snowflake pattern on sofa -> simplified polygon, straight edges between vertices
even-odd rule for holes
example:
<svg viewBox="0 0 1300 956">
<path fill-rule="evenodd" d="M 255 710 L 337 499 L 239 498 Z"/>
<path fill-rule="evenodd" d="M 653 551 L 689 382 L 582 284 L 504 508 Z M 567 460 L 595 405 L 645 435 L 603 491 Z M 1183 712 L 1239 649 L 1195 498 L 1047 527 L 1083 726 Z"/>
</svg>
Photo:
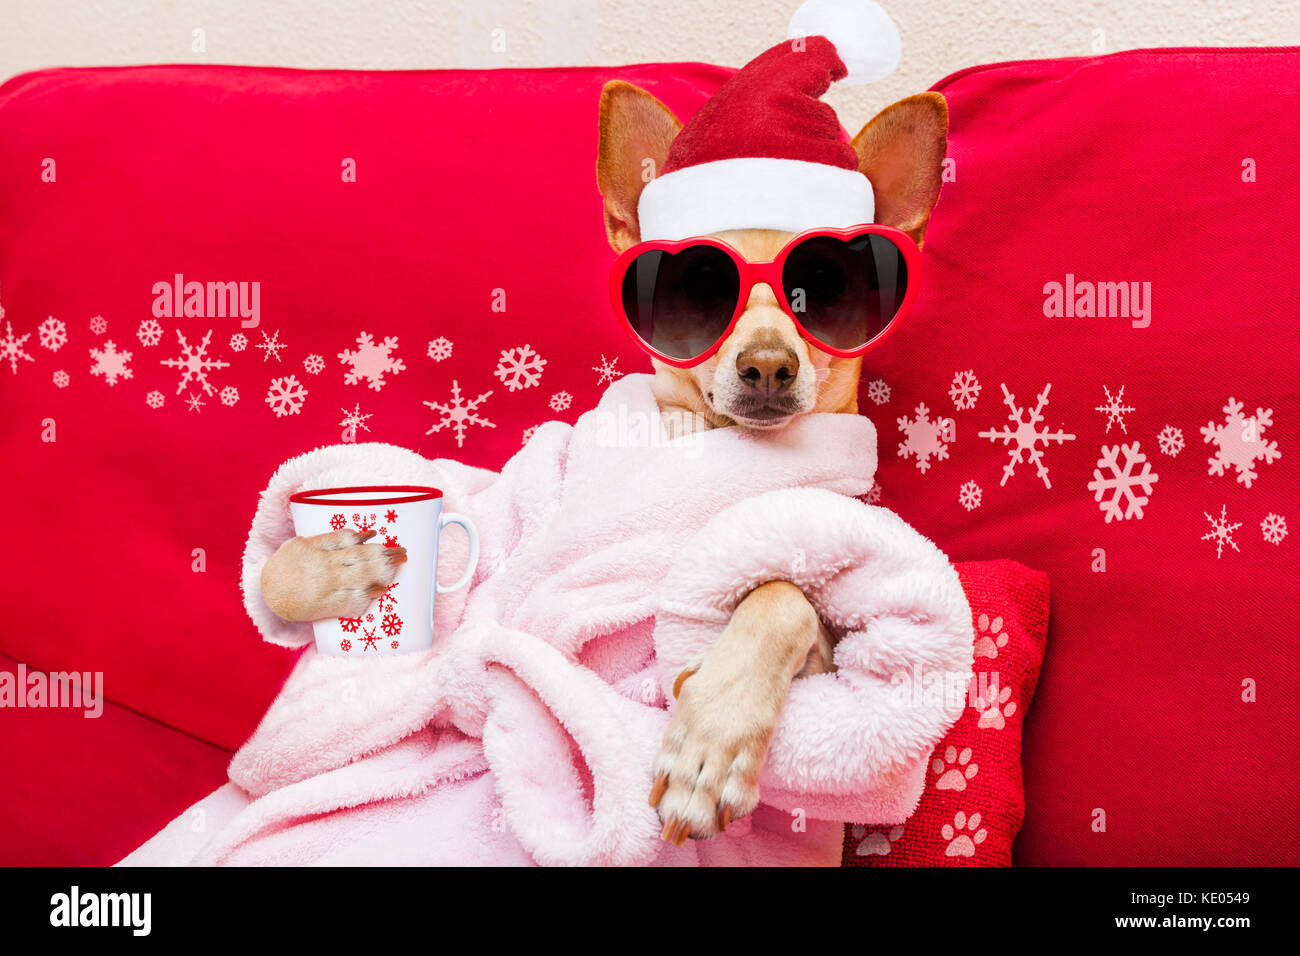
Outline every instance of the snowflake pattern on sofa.
<svg viewBox="0 0 1300 956">
<path fill-rule="evenodd" d="M 141 321 L 137 328 L 136 336 L 144 347 L 153 347 L 158 345 L 162 338 L 164 330 L 160 323 L 156 319 L 150 318 Z"/>
<path fill-rule="evenodd" d="M 97 335 L 103 335 L 107 330 L 107 322 L 100 314 L 90 318 L 89 325 L 91 332 Z"/>
<path fill-rule="evenodd" d="M 1244 416 L 1244 404 L 1231 397 L 1223 408 L 1225 415 L 1223 423 L 1211 422 L 1200 430 L 1206 443 L 1212 443 L 1218 446 L 1214 456 L 1208 459 L 1208 475 L 1224 475 L 1230 466 L 1237 471 L 1237 480 L 1249 489 L 1258 475 L 1255 466 L 1256 462 L 1270 463 L 1281 456 L 1276 442 L 1265 439 L 1263 433 L 1272 423 L 1272 409 L 1257 408 L 1254 416 Z"/>
<path fill-rule="evenodd" d="M 197 346 L 190 345 L 182 331 L 177 328 L 176 333 L 181 349 L 181 355 L 176 358 L 160 360 L 161 365 L 180 369 L 182 374 L 175 394 L 180 395 L 191 381 L 200 386 L 206 395 L 214 395 L 215 387 L 208 381 L 207 372 L 228 367 L 230 363 L 209 357 L 207 353 L 207 349 L 212 333 L 210 328 Z"/>
<path fill-rule="evenodd" d="M 233 407 L 239 400 L 240 395 L 237 386 L 228 385 L 222 388 L 219 395 L 222 404 L 228 407 Z"/>
<path fill-rule="evenodd" d="M 1201 540 L 1209 540 L 1215 543 L 1217 548 L 1216 558 L 1221 558 L 1225 544 L 1229 546 L 1235 551 L 1241 552 L 1233 536 L 1234 532 L 1241 527 L 1241 523 L 1229 523 L 1226 517 L 1226 505 L 1224 505 L 1218 518 L 1212 517 L 1209 513 L 1203 512 L 1204 516 L 1210 523 L 1211 529 L 1207 534 L 1203 535 Z"/>
<path fill-rule="evenodd" d="M 528 345 L 525 344 L 519 347 L 502 351 L 493 374 L 512 392 L 536 386 L 540 383 L 541 375 L 547 361 Z"/>
<path fill-rule="evenodd" d="M 608 360 L 602 352 L 600 359 L 600 364 L 591 368 L 598 374 L 598 385 L 610 384 L 616 379 L 621 377 L 622 373 L 618 371 L 618 357 Z"/>
<path fill-rule="evenodd" d="M 368 419 L 373 417 L 373 413 L 361 413 L 358 403 L 354 403 L 354 410 L 340 409 L 344 416 L 338 425 L 355 436 L 357 429 L 369 432 Z"/>
<path fill-rule="evenodd" d="M 323 356 L 317 353 L 310 353 L 303 360 L 303 367 L 306 374 L 317 375 L 321 373 L 325 367 L 325 361 Z"/>
<path fill-rule="evenodd" d="M 338 356 L 342 363 L 351 367 L 344 377 L 345 384 L 353 385 L 364 379 L 371 389 L 378 391 L 386 384 L 385 375 L 389 373 L 397 374 L 404 370 L 405 366 L 402 360 L 394 355 L 399 339 L 395 336 L 386 337 L 382 343 L 376 343 L 368 332 L 362 331 L 357 338 L 357 348 L 340 352 Z"/>
<path fill-rule="evenodd" d="M 982 387 L 976 378 L 973 370 L 956 372 L 948 393 L 957 410 L 969 410 L 974 408 Z"/>
<path fill-rule="evenodd" d="M 1172 425 L 1166 425 L 1157 436 L 1161 452 L 1170 457 L 1175 457 L 1185 448 L 1185 442 L 1182 430 Z"/>
<path fill-rule="evenodd" d="M 914 420 L 904 416 L 897 419 L 898 426 L 905 436 L 898 446 L 898 455 L 903 458 L 914 457 L 919 471 L 925 473 L 931 465 L 930 459 L 945 460 L 948 456 L 948 442 L 950 438 L 949 422 L 945 419 L 930 420 L 928 407 L 923 402 L 917 406 Z"/>
<path fill-rule="evenodd" d="M 66 324 L 53 316 L 49 316 L 37 328 L 40 345 L 51 351 L 58 351 L 68 340 Z"/>
<path fill-rule="evenodd" d="M 424 401 L 423 404 L 442 415 L 442 419 L 431 427 L 425 434 L 429 435 L 449 427 L 454 430 L 458 447 L 463 447 L 467 425 L 475 425 L 490 428 L 496 428 L 494 423 L 478 414 L 478 407 L 493 394 L 492 390 L 482 393 L 467 403 L 461 394 L 458 380 L 453 380 L 451 401 L 444 403 Z"/>
<path fill-rule="evenodd" d="M 441 362 L 451 358 L 453 351 L 453 343 L 445 337 L 440 337 L 428 342 L 427 355 L 432 361 Z"/>
<path fill-rule="evenodd" d="M 151 408 L 156 410 L 164 406 L 165 400 L 164 394 L 157 390 L 151 390 L 146 396 L 146 404 Z"/>
<path fill-rule="evenodd" d="M 982 489 L 974 480 L 970 480 L 961 485 L 958 498 L 961 505 L 966 511 L 971 511 L 980 506 L 982 502 Z"/>
<path fill-rule="evenodd" d="M 129 379 L 133 377 L 133 372 L 128 364 L 132 357 L 132 352 L 128 351 L 118 352 L 113 340 L 107 340 L 103 349 L 89 348 L 90 357 L 94 360 L 90 371 L 92 375 L 104 377 L 108 385 L 112 386 L 116 384 L 118 378 Z"/>
<path fill-rule="evenodd" d="M 1262 536 L 1266 542 L 1279 545 L 1288 533 L 1284 516 L 1274 513 L 1269 513 L 1261 522 L 1261 530 Z"/>
<path fill-rule="evenodd" d="M 0 361 L 7 359 L 11 365 L 11 371 L 16 375 L 19 360 L 34 361 L 33 357 L 25 352 L 23 346 L 30 337 L 31 333 L 27 333 L 18 338 L 14 336 L 11 322 L 6 321 L 6 335 L 0 339 Z"/>
<path fill-rule="evenodd" d="M 1105 404 L 1095 407 L 1095 411 L 1107 415 L 1106 431 L 1108 434 L 1114 424 L 1118 424 L 1122 432 L 1126 434 L 1127 430 L 1124 415 L 1135 410 L 1132 406 L 1123 405 L 1124 386 L 1120 386 L 1117 394 L 1112 396 L 1107 386 L 1103 385 L 1106 398 Z"/>
<path fill-rule="evenodd" d="M 882 379 L 875 379 L 868 383 L 866 393 L 869 399 L 876 405 L 882 405 L 889 402 L 892 394 L 890 386 Z"/>
<path fill-rule="evenodd" d="M 993 430 L 978 432 L 979 436 L 995 442 L 1000 441 L 1009 446 L 1014 441 L 1015 447 L 1008 448 L 1009 460 L 1003 471 L 1002 486 L 1013 476 L 1017 462 L 1028 461 L 1036 466 L 1038 476 L 1047 488 L 1051 488 L 1047 467 L 1043 461 L 1045 447 L 1052 441 L 1062 444 L 1067 440 L 1074 440 L 1076 436 L 1059 429 L 1055 432 L 1036 428 L 1044 421 L 1043 408 L 1047 405 L 1051 384 L 1047 383 L 1037 398 L 1037 405 L 1032 409 L 1023 409 L 1017 406 L 1014 394 L 1002 383 L 1004 402 L 1009 408 L 1008 420 L 1016 426 L 1014 430 L 1007 424 L 997 431 Z M 1043 448 L 1036 447 L 1041 443 Z"/>
<path fill-rule="evenodd" d="M 1151 464 L 1139 449 L 1140 442 L 1103 447 L 1094 471 L 1094 479 L 1086 486 L 1093 491 L 1108 524 L 1113 520 L 1141 519 L 1154 484 L 1159 476 L 1151 471 Z M 1134 469 L 1140 464 L 1143 470 L 1135 474 Z M 1125 460 L 1122 469 L 1119 462 L 1121 454 Z M 1108 492 L 1114 492 L 1110 497 L 1104 497 Z"/>
<path fill-rule="evenodd" d="M 553 394 L 548 403 L 550 409 L 555 412 L 561 412 L 566 410 L 572 405 L 572 395 L 568 392 L 563 390 Z"/>
<path fill-rule="evenodd" d="M 263 363 L 274 357 L 277 362 L 281 362 L 280 351 L 287 347 L 287 343 L 279 342 L 279 329 L 273 332 L 272 336 L 268 337 L 265 331 L 261 331 L 262 341 L 253 347 L 263 350 Z"/>
<path fill-rule="evenodd" d="M 59 369 L 54 372 L 52 376 L 52 381 L 55 386 L 62 389 L 67 387 L 70 383 L 70 377 L 65 370 Z"/>
<path fill-rule="evenodd" d="M 265 401 L 277 417 L 299 414 L 305 402 L 308 392 L 294 375 L 290 375 L 273 379 L 269 386 Z"/>
</svg>

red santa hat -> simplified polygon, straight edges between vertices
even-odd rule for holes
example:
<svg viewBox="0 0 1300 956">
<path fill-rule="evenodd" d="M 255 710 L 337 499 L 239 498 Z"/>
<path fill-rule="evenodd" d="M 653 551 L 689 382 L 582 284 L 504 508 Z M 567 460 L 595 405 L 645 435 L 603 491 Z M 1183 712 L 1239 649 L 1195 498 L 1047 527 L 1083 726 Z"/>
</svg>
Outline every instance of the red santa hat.
<svg viewBox="0 0 1300 956">
<path fill-rule="evenodd" d="M 733 75 L 687 123 L 673 142 L 660 174 L 643 189 L 638 208 L 641 238 L 674 240 L 739 228 L 766 228 L 795 232 L 818 227 L 841 228 L 874 221 L 874 198 L 871 183 L 858 170 L 858 159 L 832 108 L 819 100 L 834 80 L 856 85 L 881 79 L 892 73 L 900 60 L 901 42 L 896 25 L 874 0 L 807 0 L 791 18 L 787 40 L 766 51 Z"/>
</svg>

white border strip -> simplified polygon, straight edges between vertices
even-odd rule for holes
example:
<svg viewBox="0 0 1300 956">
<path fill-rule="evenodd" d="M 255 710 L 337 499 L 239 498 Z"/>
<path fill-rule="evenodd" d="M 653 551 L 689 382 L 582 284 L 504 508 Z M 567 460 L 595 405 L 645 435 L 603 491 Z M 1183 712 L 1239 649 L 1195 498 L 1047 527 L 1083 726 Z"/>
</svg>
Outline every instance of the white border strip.
<svg viewBox="0 0 1300 956">
<path fill-rule="evenodd" d="M 863 173 L 831 165 L 794 160 L 756 157 L 726 159 L 688 167 L 659 176 L 645 187 L 637 205 L 641 240 L 679 240 L 732 229 L 762 228 L 796 232 L 814 228 L 846 228 L 874 221 L 873 186 Z"/>
</svg>

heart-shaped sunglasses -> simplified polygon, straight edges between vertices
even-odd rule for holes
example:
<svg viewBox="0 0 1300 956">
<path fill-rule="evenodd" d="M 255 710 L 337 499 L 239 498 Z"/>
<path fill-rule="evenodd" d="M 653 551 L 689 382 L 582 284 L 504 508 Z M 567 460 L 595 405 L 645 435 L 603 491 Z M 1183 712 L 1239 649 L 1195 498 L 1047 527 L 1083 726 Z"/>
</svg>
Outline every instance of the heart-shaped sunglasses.
<svg viewBox="0 0 1300 956">
<path fill-rule="evenodd" d="M 918 247 L 906 233 L 890 226 L 871 224 L 842 229 L 813 229 L 793 237 L 770 262 L 749 262 L 733 247 L 716 238 L 702 237 L 676 241 L 652 240 L 631 247 L 617 257 L 609 277 L 612 307 L 637 343 L 652 356 L 674 367 L 687 368 L 705 361 L 719 349 L 744 312 L 754 285 L 764 283 L 770 288 L 803 337 L 819 349 L 842 358 L 858 356 L 880 340 L 910 308 L 918 286 L 920 256 Z"/>
</svg>

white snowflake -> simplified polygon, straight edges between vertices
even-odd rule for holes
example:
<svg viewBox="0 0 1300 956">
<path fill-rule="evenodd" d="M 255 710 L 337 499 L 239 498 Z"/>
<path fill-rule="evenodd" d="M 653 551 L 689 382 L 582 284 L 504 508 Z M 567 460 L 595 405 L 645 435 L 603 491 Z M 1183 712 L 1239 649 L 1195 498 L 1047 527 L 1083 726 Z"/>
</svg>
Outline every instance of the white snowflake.
<svg viewBox="0 0 1300 956">
<path fill-rule="evenodd" d="M 946 419 L 929 420 L 929 410 L 924 403 L 917 405 L 915 420 L 904 417 L 897 418 L 898 426 L 905 436 L 898 448 L 899 457 L 914 457 L 918 469 L 923 473 L 929 469 L 931 457 L 941 460 L 948 458 L 948 423 Z"/>
<path fill-rule="evenodd" d="M 59 369 L 54 372 L 52 378 L 53 384 L 59 388 L 66 388 L 70 382 L 70 377 L 65 370 Z"/>
<path fill-rule="evenodd" d="M 107 329 L 107 322 L 102 316 L 98 315 L 91 318 L 89 324 L 90 329 L 94 334 L 101 335 L 105 333 Z"/>
<path fill-rule="evenodd" d="M 559 412 L 566 410 L 571 406 L 572 400 L 571 394 L 566 391 L 561 391 L 552 395 L 549 401 L 549 406 L 552 411 Z"/>
<path fill-rule="evenodd" d="M 425 434 L 432 434 L 450 426 L 455 432 L 458 447 L 463 447 L 467 425 L 477 425 L 489 428 L 496 428 L 495 424 L 477 414 L 478 406 L 493 394 L 492 390 L 482 393 L 470 402 L 465 402 L 461 394 L 458 381 L 453 380 L 452 395 L 449 403 L 423 402 L 426 406 L 442 415 L 442 419 L 431 427 Z"/>
<path fill-rule="evenodd" d="M 190 394 L 186 399 L 186 403 L 190 411 L 199 412 L 205 403 L 202 400 L 202 399 L 198 393 Z"/>
<path fill-rule="evenodd" d="M 982 501 L 982 489 L 975 481 L 971 480 L 966 482 L 960 487 L 959 494 L 959 503 L 968 511 L 973 510 L 981 505 Z"/>
<path fill-rule="evenodd" d="M 279 341 L 279 330 L 277 329 L 270 338 L 263 329 L 261 332 L 262 342 L 253 346 L 264 351 L 264 363 L 274 356 L 277 362 L 282 362 L 279 353 L 283 349 L 288 345 Z"/>
<path fill-rule="evenodd" d="M 133 377 L 133 371 L 127 366 L 133 355 L 130 351 L 118 352 L 113 340 L 107 340 L 103 349 L 89 349 L 89 353 L 94 362 L 91 368 L 91 374 L 104 377 L 110 386 L 115 385 L 118 378 L 128 379 Z"/>
<path fill-rule="evenodd" d="M 1288 535 L 1285 517 L 1274 513 L 1269 513 L 1261 523 L 1261 530 L 1263 538 L 1270 543 L 1279 544 Z"/>
<path fill-rule="evenodd" d="M 1161 452 L 1170 457 L 1176 457 L 1185 446 L 1184 436 L 1180 428 L 1170 425 L 1166 425 L 1157 436 Z"/>
<path fill-rule="evenodd" d="M 345 384 L 355 384 L 362 379 L 366 380 L 371 388 L 377 391 L 381 389 L 385 383 L 384 375 L 390 372 L 394 374 L 400 373 L 405 367 L 401 359 L 395 358 L 393 354 L 398 344 L 398 339 L 394 336 L 386 337 L 382 343 L 376 344 L 369 333 L 363 331 L 357 338 L 357 349 L 340 352 L 338 356 L 342 363 L 351 365 L 351 369 L 344 376 Z"/>
<path fill-rule="evenodd" d="M 1016 446 L 1008 450 L 1009 460 L 1003 471 L 1002 486 L 1014 473 L 1016 463 L 1025 461 L 1035 464 L 1038 476 L 1047 488 L 1051 487 L 1047 467 L 1043 462 L 1045 447 L 1053 441 L 1063 444 L 1067 440 L 1074 440 L 1076 436 L 1060 431 L 1037 430 L 1036 426 L 1044 421 L 1042 410 L 1047 405 L 1051 384 L 1047 384 L 1037 398 L 1037 406 L 1032 409 L 1021 409 L 1016 404 L 1015 397 L 1002 382 L 1004 402 L 1009 408 L 1008 420 L 1017 426 L 1014 430 L 1007 424 L 997 431 L 989 430 L 978 434 L 995 442 L 1000 440 L 1007 445 L 1014 441 Z M 1037 447 L 1041 442 L 1044 448 Z"/>
<path fill-rule="evenodd" d="M 164 396 L 159 390 L 152 390 L 146 396 L 146 403 L 150 408 L 157 409 L 163 407 L 165 400 Z"/>
<path fill-rule="evenodd" d="M 972 369 L 967 371 L 955 373 L 954 379 L 948 393 L 958 410 L 968 410 L 974 408 L 982 387 L 976 378 Z"/>
<path fill-rule="evenodd" d="M 1103 385 L 1106 397 L 1106 404 L 1095 407 L 1096 411 L 1107 415 L 1106 433 L 1108 433 L 1113 425 L 1117 424 L 1126 435 L 1126 426 L 1124 415 L 1135 410 L 1133 407 L 1123 405 L 1124 386 L 1120 387 L 1118 393 L 1112 397 L 1107 386 Z"/>
<path fill-rule="evenodd" d="M 9 359 L 12 371 L 16 376 L 18 360 L 34 361 L 33 357 L 25 352 L 22 346 L 31 337 L 29 332 L 15 339 L 11 322 L 6 321 L 6 336 L 0 340 L 0 360 Z"/>
<path fill-rule="evenodd" d="M 869 505 L 879 505 L 883 496 L 883 490 L 878 481 L 874 481 L 871 487 L 865 495 L 861 496 L 860 500 Z"/>
<path fill-rule="evenodd" d="M 1094 470 L 1094 479 L 1087 486 L 1094 494 L 1107 523 L 1113 520 L 1141 519 L 1153 485 L 1158 479 L 1145 455 L 1140 452 L 1140 441 L 1129 444 L 1113 446 L 1102 446 L 1101 455 Z M 1119 463 L 1121 452 L 1125 458 L 1122 470 Z M 1102 499 L 1109 490 L 1115 492 L 1110 498 Z M 1134 474 L 1134 469 L 1140 465 L 1143 471 Z M 1105 468 L 1109 475 L 1102 472 Z"/>
<path fill-rule="evenodd" d="M 453 350 L 453 343 L 445 337 L 440 337 L 433 340 L 428 343 L 427 354 L 429 358 L 436 362 L 441 362 L 451 357 Z"/>
<path fill-rule="evenodd" d="M 229 346 L 233 352 L 239 353 L 245 350 L 248 344 L 248 339 L 243 333 L 235 333 L 230 337 Z"/>
<path fill-rule="evenodd" d="M 875 379 L 870 382 L 867 387 L 867 395 L 870 400 L 877 405 L 882 405 L 890 401 L 892 392 L 890 386 L 882 379 Z"/>
<path fill-rule="evenodd" d="M 1236 551 L 1241 552 L 1233 537 L 1233 533 L 1241 527 L 1241 523 L 1229 523 L 1226 518 L 1226 505 L 1223 505 L 1219 518 L 1214 518 L 1209 513 L 1202 512 L 1211 525 L 1211 531 L 1202 537 L 1202 540 L 1213 540 L 1217 546 L 1216 558 L 1221 558 L 1224 545 L 1229 545 Z"/>
<path fill-rule="evenodd" d="M 309 374 L 316 375 L 320 373 L 325 367 L 325 360 L 319 353 L 311 353 L 304 358 L 303 363 L 304 370 Z"/>
<path fill-rule="evenodd" d="M 143 346 L 150 347 L 158 345 L 161 340 L 164 331 L 160 323 L 151 318 L 141 321 L 137 329 L 137 337 Z"/>
<path fill-rule="evenodd" d="M 547 360 L 541 357 L 527 343 L 520 347 L 502 351 L 494 374 L 512 392 L 538 385 Z"/>
<path fill-rule="evenodd" d="M 611 383 L 617 378 L 621 377 L 621 373 L 617 369 L 618 358 L 616 356 L 613 360 L 606 359 L 602 352 L 601 356 L 600 365 L 591 368 L 598 373 L 598 384 L 606 384 Z"/>
<path fill-rule="evenodd" d="M 523 430 L 521 444 L 526 445 L 531 439 L 540 425 L 534 425 Z"/>
<path fill-rule="evenodd" d="M 216 389 L 208 381 L 206 372 L 228 367 L 230 363 L 208 357 L 207 348 L 213 330 L 209 330 L 197 346 L 190 346 L 182 331 L 176 330 L 182 354 L 175 359 L 159 360 L 162 365 L 180 369 L 182 374 L 175 394 L 180 395 L 187 384 L 192 381 L 200 385 L 206 394 L 212 395 Z"/>
<path fill-rule="evenodd" d="M 361 413 L 359 407 L 359 403 L 356 403 L 352 412 L 345 409 L 341 409 L 345 417 L 338 425 L 346 429 L 351 429 L 354 435 L 358 428 L 367 432 L 371 431 L 366 423 L 370 417 L 373 417 L 373 413 Z"/>
<path fill-rule="evenodd" d="M 220 392 L 220 399 L 223 404 L 229 407 L 234 406 L 239 400 L 240 396 L 237 387 L 228 385 L 222 388 Z"/>
<path fill-rule="evenodd" d="M 39 342 L 41 346 L 51 351 L 57 351 L 68 341 L 66 324 L 53 316 L 49 316 L 38 327 Z"/>
<path fill-rule="evenodd" d="M 1217 444 L 1216 455 L 1209 459 L 1208 475 L 1224 475 L 1229 465 L 1237 469 L 1237 480 L 1249 488 L 1258 475 L 1255 469 L 1255 462 L 1260 460 L 1269 464 L 1281 455 L 1276 442 L 1267 440 L 1263 436 L 1264 429 L 1272 425 L 1272 409 L 1257 408 L 1255 416 L 1243 416 L 1244 405 L 1231 397 L 1223 408 L 1225 418 L 1222 424 L 1212 422 L 1200 429 L 1205 442 Z"/>
<path fill-rule="evenodd" d="M 272 379 L 265 400 L 277 417 L 300 413 L 308 392 L 293 374 Z"/>
</svg>

